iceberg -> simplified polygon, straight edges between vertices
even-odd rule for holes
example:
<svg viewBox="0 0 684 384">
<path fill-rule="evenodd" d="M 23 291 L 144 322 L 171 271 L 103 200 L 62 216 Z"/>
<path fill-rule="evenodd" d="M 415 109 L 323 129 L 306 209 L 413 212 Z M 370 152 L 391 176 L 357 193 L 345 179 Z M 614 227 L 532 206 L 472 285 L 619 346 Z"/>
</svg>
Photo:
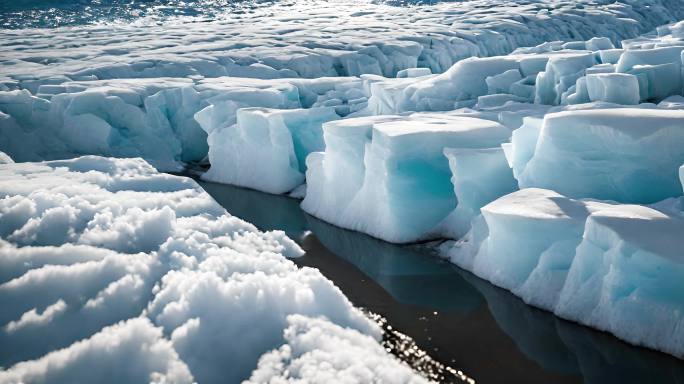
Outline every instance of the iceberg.
<svg viewBox="0 0 684 384">
<path fill-rule="evenodd" d="M 497 147 L 509 138 L 510 130 L 495 122 L 476 118 L 444 114 L 413 114 L 407 118 L 377 117 L 342 121 L 324 126 L 325 152 L 312 153 L 307 160 L 307 180 L 310 185 L 301 207 L 312 215 L 339 226 L 363 232 L 390 242 L 410 242 L 434 237 L 437 227 L 456 207 L 449 163 L 443 152 L 445 148 L 457 148 L 472 149 Z M 339 178 L 342 170 L 351 177 Z"/>
<path fill-rule="evenodd" d="M 520 188 L 536 187 L 550 189 L 572 198 L 592 198 L 630 203 L 652 203 L 682 194 L 677 172 L 679 167 L 684 161 L 684 153 L 680 149 L 684 142 L 684 113 L 680 110 L 669 110 L 629 108 L 611 109 L 572 110 L 548 114 L 542 119 L 528 119 L 523 127 L 513 133 L 511 159 L 514 172 Z"/>
<path fill-rule="evenodd" d="M 242 186 L 276 194 L 288 192 L 303 183 L 306 169 L 305 159 L 309 153 L 319 151 L 324 148 L 322 129 L 322 123 L 339 119 L 333 107 L 319 107 L 321 108 L 283 110 L 256 108 L 242 108 L 237 111 L 237 123 L 231 127 L 212 132 L 209 137 L 211 168 L 201 176 L 205 180 Z"/>
<path fill-rule="evenodd" d="M 684 274 L 681 261 L 681 234 L 684 229 L 684 202 L 682 198 L 665 200 L 649 207 L 597 201 L 572 199 L 550 190 L 527 188 L 499 198 L 481 209 L 482 215 L 475 220 L 473 229 L 464 241 L 445 250 L 452 261 L 501 287 L 508 289 L 529 304 L 551 311 L 562 317 L 609 332 L 630 343 L 651 347 L 682 358 L 684 351 L 681 340 L 684 335 L 681 298 L 684 293 L 679 282 Z"/>
</svg>

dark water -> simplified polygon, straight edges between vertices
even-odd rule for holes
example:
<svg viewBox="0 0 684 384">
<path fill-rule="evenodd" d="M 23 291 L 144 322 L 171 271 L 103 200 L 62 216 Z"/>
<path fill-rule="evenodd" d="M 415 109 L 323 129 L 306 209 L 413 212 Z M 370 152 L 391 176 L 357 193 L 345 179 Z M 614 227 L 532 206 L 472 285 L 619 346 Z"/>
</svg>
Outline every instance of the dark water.
<svg viewBox="0 0 684 384">
<path fill-rule="evenodd" d="M 262 230 L 282 229 L 308 252 L 296 263 L 318 268 L 341 288 L 354 304 L 384 316 L 394 328 L 413 338 L 418 346 L 440 362 L 460 370 L 480 383 L 684 383 L 684 362 L 668 355 L 628 345 L 609 335 L 559 319 L 548 313 L 528 306 L 514 296 L 418 248 L 392 245 L 361 234 L 334 227 L 303 213 L 297 200 L 234 187 L 202 182 L 201 186 L 231 213 L 254 224 Z"/>
</svg>

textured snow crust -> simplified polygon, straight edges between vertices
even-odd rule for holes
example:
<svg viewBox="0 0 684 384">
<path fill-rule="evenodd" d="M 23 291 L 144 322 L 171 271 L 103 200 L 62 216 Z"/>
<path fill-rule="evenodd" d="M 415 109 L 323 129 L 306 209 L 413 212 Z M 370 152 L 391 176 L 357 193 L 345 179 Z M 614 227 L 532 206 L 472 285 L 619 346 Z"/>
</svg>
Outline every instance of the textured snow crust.
<svg viewBox="0 0 684 384">
<path fill-rule="evenodd" d="M 320 364 L 331 353 L 330 342 L 341 355 L 322 379 L 333 377 L 341 381 L 426 382 L 389 354 L 378 343 L 382 331 L 349 302 L 339 289 L 316 269 L 296 267 L 287 257 L 299 257 L 303 251 L 281 231 L 259 232 L 254 226 L 230 215 L 191 179 L 159 173 L 142 159 L 113 159 L 98 157 L 83 157 L 70 160 L 0 165 L 0 304 L 4 309 L 0 315 L 0 343 L 15 347 L 3 349 L 0 383 L 17 383 L 93 381 L 100 382 L 236 382 L 251 377 L 285 381 L 289 373 L 277 370 L 271 363 L 278 354 L 295 353 L 298 358 L 290 363 L 304 367 L 295 374 L 302 380 L 322 380 L 319 372 L 306 368 Z"/>
<path fill-rule="evenodd" d="M 430 68 L 434 74 L 444 72 L 456 61 L 473 55 L 486 56 L 506 54 L 519 47 L 533 46 L 548 41 L 582 39 L 604 36 L 615 42 L 651 31 L 658 26 L 684 18 L 684 6 L 676 0 L 653 0 L 619 3 L 587 1 L 547 0 L 536 2 L 502 2 L 489 0 L 469 0 L 459 3 L 458 12 L 448 3 L 411 7 L 397 7 L 375 3 L 342 1 L 338 2 L 307 1 L 294 3 L 280 2 L 236 12 L 229 8 L 225 14 L 212 18 L 183 17 L 162 21 L 144 17 L 132 22 L 42 29 L 38 28 L 1 30 L 0 37 L 4 47 L 2 81 L 7 87 L 29 89 L 33 94 L 41 84 L 59 84 L 67 80 L 155 77 L 224 76 L 266 78 L 297 77 L 352 76 L 366 73 L 395 77 L 398 71 L 415 67 Z"/>
</svg>

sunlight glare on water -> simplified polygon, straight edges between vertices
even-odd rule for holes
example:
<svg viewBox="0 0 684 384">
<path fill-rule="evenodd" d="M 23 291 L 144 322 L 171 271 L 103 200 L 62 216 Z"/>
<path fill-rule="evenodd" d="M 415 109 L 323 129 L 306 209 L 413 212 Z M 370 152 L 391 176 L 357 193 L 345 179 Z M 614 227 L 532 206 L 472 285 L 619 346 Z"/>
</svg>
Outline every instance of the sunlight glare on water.
<svg viewBox="0 0 684 384">
<path fill-rule="evenodd" d="M 276 4 L 280 6 L 294 5 L 295 0 L 135 0 L 66 0 L 62 1 L 46 0 L 15 0 L 10 1 L 0 1 L 0 28 L 14 29 L 29 28 L 47 28 L 93 24 L 124 23 L 143 18 L 150 22 L 160 22 L 171 18 L 184 17 L 193 17 L 205 20 L 213 20 L 227 13 L 242 13 L 259 8 L 272 6 Z M 380 3 L 397 6 L 428 4 L 441 2 L 438 0 L 360 0 L 366 3 Z"/>
</svg>

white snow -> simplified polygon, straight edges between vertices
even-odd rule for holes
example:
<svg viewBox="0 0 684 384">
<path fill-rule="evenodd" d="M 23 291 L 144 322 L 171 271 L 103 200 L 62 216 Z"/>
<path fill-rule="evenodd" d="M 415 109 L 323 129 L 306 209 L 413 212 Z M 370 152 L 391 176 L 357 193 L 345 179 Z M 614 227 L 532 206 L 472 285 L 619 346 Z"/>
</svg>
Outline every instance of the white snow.
<svg viewBox="0 0 684 384">
<path fill-rule="evenodd" d="M 230 6 L 225 13 L 212 18 L 171 18 L 162 22 L 152 18 L 142 18 L 131 23 L 96 24 L 71 27 L 2 30 L 0 36 L 5 54 L 2 58 L 2 83 L 11 88 L 18 86 L 33 92 L 42 84 L 58 84 L 72 80 L 154 77 L 223 76 L 266 78 L 295 77 L 352 76 L 367 72 L 393 78 L 399 70 L 415 67 L 430 68 L 434 74 L 443 72 L 458 60 L 474 55 L 486 56 L 507 54 L 517 48 L 556 40 L 583 39 L 604 36 L 615 42 L 621 39 L 634 38 L 661 25 L 684 17 L 684 7 L 678 2 L 659 0 L 629 3 L 598 3 L 591 1 L 545 0 L 532 3 L 485 0 L 468 0 L 459 4 L 458 12 L 454 12 L 453 4 L 439 3 L 426 6 L 397 7 L 369 2 L 347 1 L 336 2 L 306 1 L 294 4 L 277 2 L 235 13 Z M 596 40 L 588 49 L 605 47 L 605 40 Z"/>
<path fill-rule="evenodd" d="M 82 157 L 70 160 L 0 165 L 0 292 L 0 344 L 14 346 L 1 357 L 7 365 L 0 373 L 0 383 L 69 382 L 79 381 L 113 382 L 234 382 L 249 378 L 261 356 L 266 354 L 254 375 L 261 375 L 270 352 L 284 344 L 297 344 L 292 326 L 309 324 L 313 332 L 320 328 L 334 331 L 335 352 L 346 356 L 326 371 L 328 375 L 391 382 L 422 382 L 426 381 L 380 347 L 381 330 L 352 305 L 340 291 L 316 269 L 297 267 L 285 257 L 299 257 L 303 251 L 282 232 L 258 232 L 254 226 L 230 215 L 191 179 L 159 173 L 142 159 L 112 159 L 97 157 Z M 330 340 L 323 336 L 299 345 L 296 351 L 306 364 L 314 363 L 305 356 L 330 356 Z M 371 362 L 388 368 L 372 368 Z M 272 372 L 273 377 L 287 373 Z"/>
</svg>

